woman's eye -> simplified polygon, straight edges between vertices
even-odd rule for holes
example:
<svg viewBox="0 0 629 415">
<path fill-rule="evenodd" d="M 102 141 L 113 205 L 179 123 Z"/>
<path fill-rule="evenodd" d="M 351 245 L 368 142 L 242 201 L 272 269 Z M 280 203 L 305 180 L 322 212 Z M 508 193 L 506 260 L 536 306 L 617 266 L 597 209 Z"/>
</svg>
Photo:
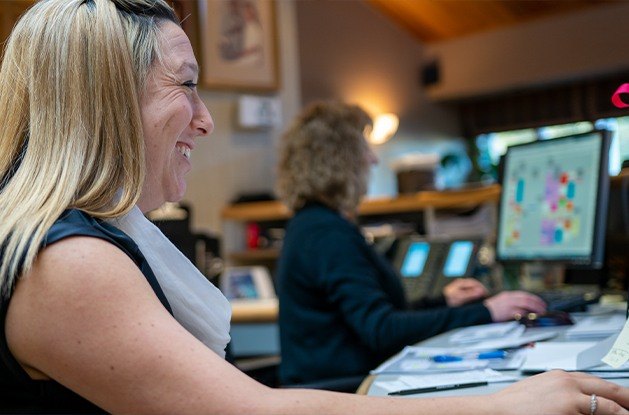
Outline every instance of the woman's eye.
<svg viewBox="0 0 629 415">
<path fill-rule="evenodd" d="M 197 84 L 195 82 L 191 81 L 187 81 L 183 83 L 183 86 L 187 87 L 191 89 L 195 89 L 197 86 Z"/>
</svg>

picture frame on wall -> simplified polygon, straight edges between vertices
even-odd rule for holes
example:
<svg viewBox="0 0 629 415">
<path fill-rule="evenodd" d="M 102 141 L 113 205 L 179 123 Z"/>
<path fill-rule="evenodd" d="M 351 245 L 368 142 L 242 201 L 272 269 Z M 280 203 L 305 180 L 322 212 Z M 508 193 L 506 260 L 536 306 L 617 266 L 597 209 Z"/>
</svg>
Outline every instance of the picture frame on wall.
<svg viewBox="0 0 629 415">
<path fill-rule="evenodd" d="M 177 16 L 180 20 L 181 27 L 187 35 L 190 41 L 197 59 L 201 60 L 201 52 L 199 44 L 199 25 L 200 21 L 199 16 L 199 11 L 198 0 L 170 0 L 169 2 L 172 6 Z"/>
<path fill-rule="evenodd" d="M 275 4 L 273 0 L 199 0 L 201 62 L 200 85 L 213 89 L 228 89 L 252 91 L 275 91 L 278 87 L 278 60 L 275 12 Z"/>
</svg>

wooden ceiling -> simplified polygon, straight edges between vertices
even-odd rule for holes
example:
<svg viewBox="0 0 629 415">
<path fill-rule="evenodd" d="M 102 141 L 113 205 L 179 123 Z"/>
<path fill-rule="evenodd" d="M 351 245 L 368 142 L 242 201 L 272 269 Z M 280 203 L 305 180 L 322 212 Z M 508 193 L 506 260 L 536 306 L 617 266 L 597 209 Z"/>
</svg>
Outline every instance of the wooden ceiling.
<svg viewBox="0 0 629 415">
<path fill-rule="evenodd" d="M 622 0 L 366 0 L 378 10 L 392 19 L 398 24 L 406 28 L 419 40 L 427 43 L 447 40 L 511 25 L 551 15 L 570 12 Z"/>
</svg>

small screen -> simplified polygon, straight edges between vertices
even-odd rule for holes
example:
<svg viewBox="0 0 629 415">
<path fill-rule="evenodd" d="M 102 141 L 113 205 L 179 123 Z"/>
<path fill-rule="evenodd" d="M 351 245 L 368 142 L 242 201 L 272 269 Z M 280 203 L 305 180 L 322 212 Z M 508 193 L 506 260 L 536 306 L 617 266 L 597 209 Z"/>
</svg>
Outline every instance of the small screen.
<svg viewBox="0 0 629 415">
<path fill-rule="evenodd" d="M 473 241 L 456 241 L 451 244 L 442 274 L 447 277 L 460 277 L 465 275 L 473 252 Z"/>
<path fill-rule="evenodd" d="M 243 272 L 244 273 L 234 273 L 230 275 L 229 282 L 229 292 L 231 295 L 227 296 L 231 299 L 253 299 L 258 297 L 258 295 L 254 280 L 251 274 Z"/>
<path fill-rule="evenodd" d="M 430 249 L 430 245 L 426 242 L 421 242 L 418 241 L 410 243 L 401 268 L 401 275 L 404 277 L 419 277 L 423 272 L 428 256 Z"/>
</svg>

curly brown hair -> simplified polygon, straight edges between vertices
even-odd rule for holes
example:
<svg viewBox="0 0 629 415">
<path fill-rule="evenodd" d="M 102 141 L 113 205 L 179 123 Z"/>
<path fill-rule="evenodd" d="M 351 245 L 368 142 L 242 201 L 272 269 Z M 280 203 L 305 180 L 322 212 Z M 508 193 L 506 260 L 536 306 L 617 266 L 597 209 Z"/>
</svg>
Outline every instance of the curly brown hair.
<svg viewBox="0 0 629 415">
<path fill-rule="evenodd" d="M 342 212 L 354 212 L 367 189 L 367 182 L 370 164 L 368 160 L 369 147 L 364 134 L 366 127 L 373 125 L 370 117 L 360 106 L 330 101 L 313 103 L 298 116 L 292 125 L 282 136 L 278 166 L 278 177 L 276 189 L 279 196 L 290 209 L 299 210 L 306 202 L 316 201 Z"/>
</svg>

